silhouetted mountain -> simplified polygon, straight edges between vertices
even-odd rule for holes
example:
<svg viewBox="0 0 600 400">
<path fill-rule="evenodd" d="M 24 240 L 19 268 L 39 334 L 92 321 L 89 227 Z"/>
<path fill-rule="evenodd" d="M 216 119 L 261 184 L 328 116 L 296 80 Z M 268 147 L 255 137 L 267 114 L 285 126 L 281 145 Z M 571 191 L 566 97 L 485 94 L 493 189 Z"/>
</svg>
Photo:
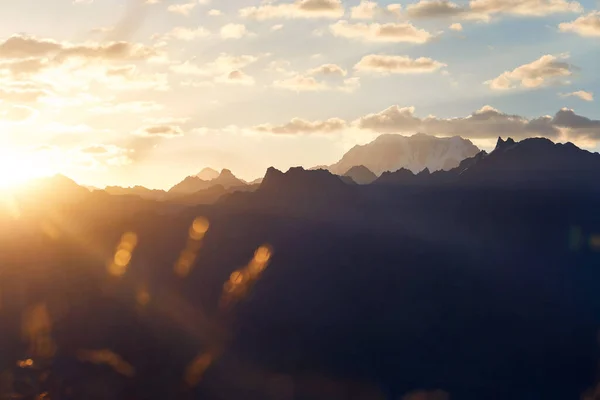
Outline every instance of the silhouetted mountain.
<svg viewBox="0 0 600 400">
<path fill-rule="evenodd" d="M 154 190 L 146 188 L 141 186 L 137 186 L 125 188 L 116 186 L 109 186 L 104 189 L 108 194 L 114 195 L 127 195 L 138 196 L 145 199 L 157 200 L 161 200 L 165 198 L 167 192 L 160 190 Z"/>
<path fill-rule="evenodd" d="M 204 168 L 201 172 L 196 175 L 199 178 L 206 181 L 211 181 L 218 178 L 220 174 L 219 173 L 219 172 L 211 168 Z"/>
<path fill-rule="evenodd" d="M 441 170 L 449 170 L 458 166 L 461 161 L 478 153 L 479 149 L 468 140 L 459 137 L 445 138 L 439 138 L 423 134 L 418 134 L 411 136 L 405 136 L 393 134 L 384 134 L 369 144 L 356 146 L 346 153 L 340 161 L 328 169 L 337 174 L 343 174 L 352 167 L 362 165 L 377 175 L 387 171 L 395 171 L 401 168 L 406 168 L 416 173 L 426 168 L 432 171 Z"/>
<path fill-rule="evenodd" d="M 376 184 L 411 184 L 415 183 L 417 179 L 415 174 L 411 171 L 404 168 L 398 170 L 393 172 L 387 171 L 385 172 L 378 178 L 372 183 Z"/>
<path fill-rule="evenodd" d="M 460 182 L 469 184 L 523 186 L 535 185 L 563 187 L 564 188 L 582 185 L 597 188 L 597 180 L 600 175 L 600 155 L 580 149 L 571 143 L 555 143 L 545 138 L 531 138 L 516 142 L 510 138 L 505 141 L 499 138 L 495 149 L 489 155 L 481 154 L 460 172 Z"/>
<path fill-rule="evenodd" d="M 345 176 L 352 178 L 353 181 L 358 184 L 369 184 L 373 182 L 377 179 L 377 176 L 366 167 L 362 165 L 358 166 L 355 166 L 349 169 L 344 175 Z"/>
<path fill-rule="evenodd" d="M 213 204 L 226 195 L 239 192 L 253 192 L 259 188 L 258 184 L 250 184 L 246 185 L 231 187 L 227 189 L 220 185 L 216 185 L 191 194 L 172 194 L 167 198 L 170 202 L 178 204 L 196 205 L 209 204 Z"/>
<path fill-rule="evenodd" d="M 284 173 L 270 166 L 265 176 L 257 191 L 253 193 L 236 193 L 223 199 L 225 204 L 232 205 L 246 209 L 268 209 L 272 211 L 289 211 L 294 213 L 319 212 L 326 210 L 335 204 L 339 207 L 336 212 L 343 210 L 346 204 L 356 201 L 356 194 L 354 190 L 354 184 L 350 185 L 344 182 L 342 177 L 333 174 L 326 170 L 306 170 L 301 167 L 291 168 Z"/>
<path fill-rule="evenodd" d="M 285 174 L 271 166 L 267 171 L 258 191 L 261 194 L 290 197 L 291 196 L 300 195 L 304 196 L 313 194 L 332 193 L 341 193 L 346 191 L 346 186 L 339 176 L 334 175 L 328 171 L 320 169 L 316 170 L 306 170 L 301 167 L 290 168 Z"/>
<path fill-rule="evenodd" d="M 63 175 L 54 175 L 56 176 L 45 178 L 41 178 L 30 181 L 23 185 L 14 189 L 15 196 L 24 201 L 39 202 L 39 201 L 50 202 L 62 202 L 75 203 L 80 201 L 91 193 L 87 188 L 79 185 L 74 181 Z"/>
<path fill-rule="evenodd" d="M 353 185 L 326 171 L 294 168 L 285 173 L 270 168 L 257 192 L 225 194 L 214 205 L 188 206 L 96 191 L 61 207 L 47 204 L 41 195 L 34 200 L 47 208 L 4 224 L 0 237 L 0 366 L 2 373 L 1 390 L 28 389 L 33 381 L 52 399 L 141 399 L 276 400 L 409 399 L 430 397 L 410 393 L 419 390 L 434 391 L 432 396 L 463 400 L 575 399 L 596 382 L 599 355 L 598 332 L 600 325 L 600 191 L 588 182 L 597 182 L 598 154 L 533 138 L 516 143 L 500 140 L 492 154 L 479 153 L 450 171 L 412 173 L 406 169 L 380 176 L 392 184 Z M 79 197 L 80 190 L 73 181 L 59 179 L 37 194 L 60 188 Z M 405 190 L 404 180 L 429 183 Z M 104 351 L 97 357 L 83 357 L 96 350 Z"/>
<path fill-rule="evenodd" d="M 222 186 L 226 189 L 246 185 L 245 182 L 235 177 L 229 169 L 223 169 L 217 178 L 209 181 L 202 179 L 196 176 L 190 176 L 186 178 L 181 182 L 170 189 L 168 193 L 186 194 L 190 194 L 218 185 Z"/>
</svg>

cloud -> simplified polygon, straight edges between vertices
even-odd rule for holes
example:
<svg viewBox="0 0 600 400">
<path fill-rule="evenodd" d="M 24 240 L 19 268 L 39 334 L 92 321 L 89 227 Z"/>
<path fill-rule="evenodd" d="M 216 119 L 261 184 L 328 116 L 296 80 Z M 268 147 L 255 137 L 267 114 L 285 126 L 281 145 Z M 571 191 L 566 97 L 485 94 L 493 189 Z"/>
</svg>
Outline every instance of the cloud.
<svg viewBox="0 0 600 400">
<path fill-rule="evenodd" d="M 323 121 L 309 121 L 298 118 L 294 118 L 288 123 L 281 125 L 277 125 L 265 124 L 254 127 L 253 130 L 260 132 L 279 134 L 287 134 L 291 135 L 300 134 L 325 133 L 337 132 L 347 127 L 346 121 L 338 118 L 333 118 Z"/>
<path fill-rule="evenodd" d="M 239 70 L 235 70 L 224 76 L 217 77 L 215 81 L 221 83 L 234 84 L 236 85 L 251 86 L 255 84 L 254 78 L 250 76 Z"/>
<path fill-rule="evenodd" d="M 431 116 L 424 118 L 415 117 L 415 107 L 406 107 L 392 106 L 378 113 L 370 114 L 357 119 L 352 123 L 358 128 L 381 133 L 415 133 L 420 132 L 432 135 L 445 136 L 460 136 L 472 139 L 491 139 L 501 136 L 508 136 L 518 139 L 530 137 L 545 137 L 555 140 L 600 140 L 600 121 L 594 120 L 577 115 L 573 110 L 563 109 L 557 112 L 554 116 L 543 116 L 531 119 L 516 115 L 505 114 L 489 106 L 485 106 L 466 117 L 461 117 L 444 119 Z"/>
<path fill-rule="evenodd" d="M 87 161 L 87 164 L 97 167 L 101 165 L 112 166 L 123 166 L 132 164 L 133 162 L 129 155 L 135 151 L 113 145 L 99 144 L 94 144 L 87 146 L 81 147 L 75 151 L 80 154 L 79 161 Z"/>
<path fill-rule="evenodd" d="M 593 94 L 594 93 L 581 90 L 580 91 L 570 92 L 572 93 L 558 94 L 562 97 L 577 97 L 585 101 L 592 102 L 594 99 Z"/>
<path fill-rule="evenodd" d="M 390 16 L 401 17 L 401 8 L 402 8 L 400 4 L 390 4 L 385 7 L 379 6 L 375 1 L 367 0 L 363 0 L 356 6 L 351 8 L 351 19 L 358 19 L 369 20 L 379 16 L 385 17 Z"/>
<path fill-rule="evenodd" d="M 147 60 L 159 55 L 156 49 L 146 46 L 123 41 L 119 42 L 111 42 L 99 44 L 75 44 L 63 42 L 59 42 L 48 39 L 39 39 L 31 36 L 15 35 L 0 43 L 0 59 L 25 59 L 41 57 L 50 57 L 56 62 L 62 62 L 70 58 L 100 59 L 109 60 Z"/>
<path fill-rule="evenodd" d="M 577 1 L 557 0 L 471 0 L 468 5 L 464 6 L 454 3 L 448 0 L 421 0 L 416 3 L 406 6 L 406 13 L 408 17 L 421 19 L 430 18 L 459 18 L 465 20 L 476 20 L 489 21 L 494 15 L 505 15 L 535 17 L 541 17 L 558 13 L 578 13 L 583 11 L 582 7 Z"/>
<path fill-rule="evenodd" d="M 98 75 L 92 78 L 101 83 L 111 90 L 146 90 L 165 91 L 169 89 L 168 75 L 163 73 L 152 73 L 148 74 L 139 72 L 136 66 L 130 65 L 131 66 L 116 67 L 98 71 Z"/>
<path fill-rule="evenodd" d="M 176 65 L 172 65 L 170 68 L 172 72 L 184 75 L 192 75 L 205 78 L 210 80 L 199 82 L 185 82 L 184 85 L 196 87 L 205 86 L 210 86 L 216 83 L 236 84 L 248 86 L 254 85 L 255 82 L 253 77 L 247 75 L 242 69 L 258 60 L 258 56 L 245 55 L 237 56 L 221 53 L 214 61 L 201 65 L 197 64 L 192 60 Z"/>
<path fill-rule="evenodd" d="M 188 16 L 193 10 L 196 6 L 198 2 L 192 1 L 188 3 L 175 4 L 168 6 L 167 9 L 170 12 L 181 15 L 186 16 Z"/>
<path fill-rule="evenodd" d="M 130 113 L 146 113 L 158 111 L 164 109 L 164 105 L 155 102 L 149 101 L 133 101 L 135 102 L 113 103 L 107 103 L 99 105 L 90 109 L 90 112 L 98 114 L 107 114 Z"/>
<path fill-rule="evenodd" d="M 361 85 L 359 77 L 353 77 L 344 80 L 342 85 L 338 87 L 338 90 L 348 93 L 352 93 L 359 89 Z"/>
<path fill-rule="evenodd" d="M 594 11 L 582 16 L 571 22 L 559 24 L 559 30 L 562 32 L 572 32 L 576 33 L 581 36 L 588 37 L 600 37 L 600 11 Z"/>
<path fill-rule="evenodd" d="M 341 18 L 344 14 L 344 9 L 341 0 L 299 0 L 292 3 L 272 4 L 268 3 L 258 6 L 242 8 L 239 12 L 241 17 L 259 20 L 263 20 L 279 18 L 291 19 L 296 18 Z"/>
<path fill-rule="evenodd" d="M 558 13 L 579 13 L 583 11 L 581 4 L 575 1 L 559 0 L 471 0 L 469 9 L 472 14 L 479 14 L 489 16 L 496 14 L 505 14 L 518 16 L 541 17 Z"/>
<path fill-rule="evenodd" d="M 274 82 L 274 87 L 298 92 L 315 91 L 321 91 L 328 90 L 329 86 L 325 83 L 317 80 L 311 76 L 307 76 L 300 74 L 298 74 L 288 79 L 282 80 L 278 80 Z"/>
<path fill-rule="evenodd" d="M 450 25 L 449 28 L 451 30 L 459 32 L 463 30 L 463 28 L 462 24 L 458 23 L 454 23 Z"/>
<path fill-rule="evenodd" d="M 434 18 L 453 17 L 466 14 L 469 10 L 447 0 L 420 0 L 419 2 L 406 6 L 406 14 L 411 18 Z"/>
<path fill-rule="evenodd" d="M 50 92 L 33 85 L 22 86 L 18 85 L 8 85 L 2 84 L 0 87 L 0 101 L 4 101 L 12 103 L 31 103 L 36 102 L 42 98 L 51 94 Z"/>
<path fill-rule="evenodd" d="M 553 83 L 562 83 L 564 78 L 572 75 L 573 66 L 566 62 L 560 60 L 568 58 L 568 55 L 561 55 L 557 56 L 549 55 L 545 55 L 540 58 L 528 64 L 522 65 L 511 71 L 506 71 L 497 77 L 484 83 L 489 85 L 491 89 L 498 90 L 504 90 L 513 89 L 517 87 L 532 88 L 536 88 Z"/>
<path fill-rule="evenodd" d="M 284 26 L 283 24 L 276 24 L 271 27 L 271 31 L 277 31 L 281 30 Z"/>
<path fill-rule="evenodd" d="M 151 137 L 163 137 L 170 138 L 184 135 L 180 126 L 176 125 L 160 124 L 158 125 L 152 125 L 141 128 L 136 131 L 135 134 L 140 136 Z"/>
<path fill-rule="evenodd" d="M 342 76 L 342 77 L 347 75 L 347 71 L 335 64 L 324 64 L 320 66 L 312 69 L 308 71 L 308 75 L 314 75 L 335 76 Z"/>
<path fill-rule="evenodd" d="M 432 39 L 433 35 L 425 30 L 417 28 L 409 23 L 389 23 L 385 24 L 373 23 L 368 24 L 362 23 L 358 23 L 354 24 L 347 21 L 339 21 L 334 24 L 330 25 L 330 31 L 334 36 L 370 42 L 404 42 L 422 44 Z"/>
<path fill-rule="evenodd" d="M 221 16 L 222 14 L 222 12 L 220 10 L 216 9 L 212 9 L 208 11 L 207 15 L 215 17 L 217 16 Z"/>
<path fill-rule="evenodd" d="M 88 43 L 80 44 L 71 43 L 20 35 L 11 37 L 0 43 L 0 75 L 8 76 L 22 80 L 36 81 L 40 84 L 51 83 L 62 90 L 70 88 L 81 90 L 87 87 L 91 81 L 107 79 L 111 63 L 136 62 L 154 60 L 164 55 L 158 49 L 140 44 L 125 42 Z"/>
<path fill-rule="evenodd" d="M 354 68 L 359 71 L 382 73 L 408 74 L 423 73 L 432 73 L 447 65 L 430 58 L 421 57 L 416 59 L 413 59 L 407 56 L 379 55 L 372 54 L 365 56 L 356 64 Z"/>
<path fill-rule="evenodd" d="M 206 29 L 200 26 L 194 29 L 183 27 L 175 27 L 169 32 L 164 35 L 156 37 L 164 40 L 177 39 L 175 40 L 189 41 L 210 36 L 210 32 Z"/>
<path fill-rule="evenodd" d="M 239 39 L 249 34 L 245 25 L 241 24 L 235 24 L 231 23 L 223 26 L 220 31 L 221 38 L 226 39 Z"/>
<path fill-rule="evenodd" d="M 7 107 L 3 107 L 0 104 L 0 122 L 22 123 L 29 122 L 37 118 L 39 114 L 37 110 L 30 107 L 19 105 L 11 105 Z"/>
</svg>

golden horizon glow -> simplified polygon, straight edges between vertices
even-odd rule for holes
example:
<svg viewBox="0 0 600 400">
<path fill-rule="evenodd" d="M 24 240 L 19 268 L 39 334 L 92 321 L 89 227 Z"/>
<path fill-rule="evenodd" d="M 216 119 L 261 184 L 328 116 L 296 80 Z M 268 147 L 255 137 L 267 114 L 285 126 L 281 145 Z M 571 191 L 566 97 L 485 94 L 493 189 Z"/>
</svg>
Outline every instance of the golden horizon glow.
<svg viewBox="0 0 600 400">
<path fill-rule="evenodd" d="M 19 186 L 24 185 L 33 180 L 54 175 L 56 174 L 56 169 L 46 160 L 25 153 L 14 151 L 5 151 L 0 153 L 0 190 L 8 190 L 13 189 Z"/>
</svg>

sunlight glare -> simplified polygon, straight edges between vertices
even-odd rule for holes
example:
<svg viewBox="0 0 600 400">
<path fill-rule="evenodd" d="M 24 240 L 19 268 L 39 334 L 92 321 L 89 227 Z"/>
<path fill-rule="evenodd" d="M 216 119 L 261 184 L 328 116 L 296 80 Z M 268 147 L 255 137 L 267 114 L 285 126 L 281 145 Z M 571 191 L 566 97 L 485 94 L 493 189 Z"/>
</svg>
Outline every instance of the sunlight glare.
<svg viewBox="0 0 600 400">
<path fill-rule="evenodd" d="M 5 189 L 9 189 L 18 185 L 23 184 L 30 180 L 53 175 L 57 172 L 53 165 L 49 165 L 43 157 L 37 157 L 32 154 L 28 154 L 16 151 L 2 151 L 0 154 L 0 179 L 0 190 Z"/>
</svg>

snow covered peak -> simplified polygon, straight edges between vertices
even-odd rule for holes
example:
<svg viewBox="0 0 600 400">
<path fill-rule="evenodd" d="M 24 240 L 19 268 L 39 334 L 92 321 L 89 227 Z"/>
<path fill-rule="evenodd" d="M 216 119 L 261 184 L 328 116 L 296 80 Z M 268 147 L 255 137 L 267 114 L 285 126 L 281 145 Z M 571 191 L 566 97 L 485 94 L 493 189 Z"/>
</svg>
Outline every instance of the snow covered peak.
<svg viewBox="0 0 600 400">
<path fill-rule="evenodd" d="M 479 149 L 468 140 L 458 137 L 439 138 L 434 136 L 419 133 L 412 136 L 406 136 L 394 134 L 385 134 L 380 136 L 372 142 L 362 146 L 356 146 L 346 153 L 340 161 L 330 167 L 331 171 L 337 174 L 343 174 L 354 166 L 363 165 L 377 175 L 381 175 L 384 171 L 395 171 L 401 168 L 405 168 L 415 173 L 419 173 L 426 168 L 430 171 L 449 170 L 458 166 L 462 160 L 472 157 L 478 153 Z"/>
</svg>

